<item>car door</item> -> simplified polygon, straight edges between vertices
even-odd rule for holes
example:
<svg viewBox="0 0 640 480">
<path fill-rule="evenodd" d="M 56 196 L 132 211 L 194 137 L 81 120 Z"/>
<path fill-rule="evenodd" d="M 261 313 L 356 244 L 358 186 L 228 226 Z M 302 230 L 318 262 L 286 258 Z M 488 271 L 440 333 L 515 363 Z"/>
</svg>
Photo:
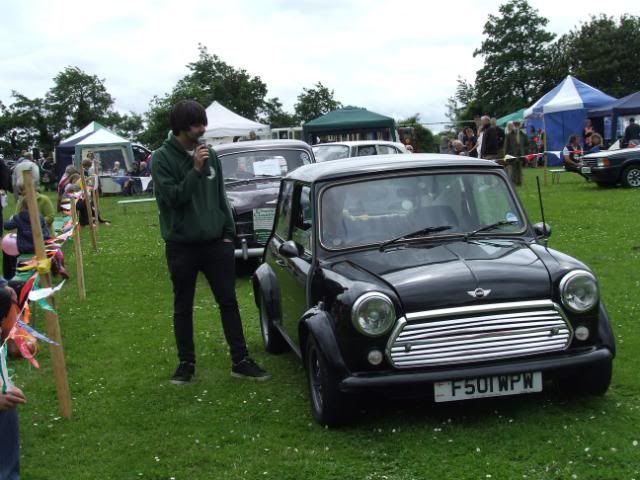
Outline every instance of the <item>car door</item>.
<svg viewBox="0 0 640 480">
<path fill-rule="evenodd" d="M 280 296 L 282 329 L 291 340 L 297 343 L 298 322 L 300 318 L 307 309 L 306 286 L 311 264 L 311 236 L 312 232 L 310 194 L 309 186 L 302 184 L 294 184 L 291 208 L 288 216 L 289 224 L 273 237 L 279 237 L 272 243 L 276 251 L 272 250 L 275 261 L 274 269 L 278 281 Z M 288 258 L 279 252 L 280 245 L 288 240 L 292 240 L 301 247 L 302 254 L 298 257 Z"/>
</svg>

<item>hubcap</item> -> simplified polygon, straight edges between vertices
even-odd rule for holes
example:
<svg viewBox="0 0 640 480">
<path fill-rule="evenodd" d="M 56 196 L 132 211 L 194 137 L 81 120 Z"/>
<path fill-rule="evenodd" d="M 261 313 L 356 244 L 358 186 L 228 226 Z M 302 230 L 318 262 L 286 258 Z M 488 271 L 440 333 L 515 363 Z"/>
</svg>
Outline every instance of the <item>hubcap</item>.
<svg viewBox="0 0 640 480">
<path fill-rule="evenodd" d="M 632 168 L 627 174 L 627 181 L 630 186 L 635 187 L 640 187 L 640 169 L 636 168 Z"/>
<path fill-rule="evenodd" d="M 321 381 L 322 379 L 320 362 L 317 353 L 315 349 L 311 349 L 309 353 L 309 378 L 311 394 L 316 411 L 321 412 L 323 404 L 322 399 L 322 386 Z"/>
</svg>

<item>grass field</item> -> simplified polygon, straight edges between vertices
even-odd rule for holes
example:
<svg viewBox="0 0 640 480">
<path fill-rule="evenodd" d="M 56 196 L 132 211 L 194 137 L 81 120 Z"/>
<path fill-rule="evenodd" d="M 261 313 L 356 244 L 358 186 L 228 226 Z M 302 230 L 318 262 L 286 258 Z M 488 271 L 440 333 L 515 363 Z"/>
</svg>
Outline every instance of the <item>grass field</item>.
<svg viewBox="0 0 640 480">
<path fill-rule="evenodd" d="M 568 173 L 558 185 L 544 187 L 546 218 L 554 230 L 549 245 L 583 260 L 595 270 L 613 323 L 618 346 L 611 389 L 604 398 L 567 398 L 551 391 L 523 397 L 436 406 L 428 399 L 367 402 L 365 415 L 352 426 L 338 430 L 324 429 L 311 420 L 303 371 L 294 353 L 269 357 L 262 349 L 256 312 L 247 272 L 237 278 L 237 289 L 249 346 L 255 358 L 274 375 L 266 384 L 244 383 L 229 376 L 230 364 L 216 307 L 203 280 L 199 283 L 194 314 L 198 360 L 196 383 L 176 388 L 167 381 L 177 364 L 171 323 L 172 297 L 154 204 L 133 207 L 123 216 L 112 197 L 103 199 L 103 210 L 114 226 L 99 228 L 99 253 L 91 252 L 86 230 L 83 239 L 88 301 L 80 303 L 72 280 L 57 297 L 73 402 L 73 418 L 68 421 L 58 417 L 55 388 L 47 349 L 40 354 L 41 370 L 14 361 L 16 383 L 24 389 L 29 403 L 20 409 L 23 478 L 27 480 L 64 479 L 332 479 L 640 479 L 640 227 L 640 191 L 600 188 Z M 528 170 L 520 194 L 533 222 L 540 220 L 534 177 L 542 171 Z M 73 254 L 68 253 L 68 270 L 74 273 Z M 43 314 L 38 313 L 37 326 L 44 330 Z"/>
</svg>

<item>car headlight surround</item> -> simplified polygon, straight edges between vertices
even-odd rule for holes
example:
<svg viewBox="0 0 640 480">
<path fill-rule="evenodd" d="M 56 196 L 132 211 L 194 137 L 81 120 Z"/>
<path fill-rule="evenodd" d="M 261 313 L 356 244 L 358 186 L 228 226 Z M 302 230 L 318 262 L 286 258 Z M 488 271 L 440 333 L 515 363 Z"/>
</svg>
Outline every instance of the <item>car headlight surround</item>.
<svg viewBox="0 0 640 480">
<path fill-rule="evenodd" d="M 575 270 L 565 275 L 562 279 L 559 286 L 561 299 L 564 306 L 575 313 L 584 313 L 596 306 L 599 300 L 599 287 L 596 279 L 590 272 L 583 270 Z"/>
<path fill-rule="evenodd" d="M 352 309 L 352 323 L 358 331 L 368 336 L 379 336 L 387 332 L 395 324 L 396 318 L 395 309 L 391 300 L 388 296 L 380 292 L 367 292 L 358 297 L 354 303 Z"/>
</svg>

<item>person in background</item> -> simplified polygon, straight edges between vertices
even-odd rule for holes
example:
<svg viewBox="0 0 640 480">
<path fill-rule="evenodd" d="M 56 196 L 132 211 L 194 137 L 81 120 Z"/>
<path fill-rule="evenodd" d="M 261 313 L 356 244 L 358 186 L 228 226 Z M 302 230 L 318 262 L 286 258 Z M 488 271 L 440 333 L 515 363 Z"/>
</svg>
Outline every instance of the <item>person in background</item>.
<svg viewBox="0 0 640 480">
<path fill-rule="evenodd" d="M 492 127 L 496 129 L 497 135 L 498 154 L 499 156 L 503 156 L 503 152 L 499 151 L 503 148 L 505 137 L 505 130 L 498 126 L 497 125 L 497 119 L 493 116 L 490 121 L 491 128 Z"/>
<path fill-rule="evenodd" d="M 454 156 L 455 155 L 463 156 L 467 156 L 468 154 L 466 150 L 465 149 L 463 142 L 457 139 L 456 139 L 452 141 L 452 147 Z"/>
<path fill-rule="evenodd" d="M 23 156 L 21 160 L 15 166 L 13 170 L 12 179 L 12 184 L 14 196 L 17 201 L 18 197 L 18 179 L 22 180 L 24 171 L 31 170 L 33 178 L 36 184 L 39 185 L 40 181 L 40 170 L 37 164 L 32 161 L 32 154 L 29 152 L 23 152 Z"/>
<path fill-rule="evenodd" d="M 640 125 L 635 123 L 635 118 L 631 117 L 629 120 L 629 124 L 625 130 L 624 136 L 621 143 L 621 148 L 626 148 L 631 140 L 636 140 L 640 139 Z"/>
<path fill-rule="evenodd" d="M 468 127 L 464 127 L 464 133 L 463 142 L 468 156 L 472 157 L 477 158 L 477 150 L 476 148 L 477 138 L 472 128 Z"/>
<path fill-rule="evenodd" d="M 583 131 L 583 145 L 585 146 L 585 150 L 589 150 L 592 144 L 592 140 L 591 137 L 594 132 L 594 131 L 591 120 L 590 119 L 586 119 L 585 121 L 585 125 Z"/>
<path fill-rule="evenodd" d="M 594 132 L 590 135 L 591 145 L 591 146 L 587 153 L 596 153 L 601 151 L 602 143 L 602 138 L 599 134 Z"/>
<path fill-rule="evenodd" d="M 18 416 L 16 407 L 26 403 L 26 399 L 21 389 L 15 386 L 7 375 L 6 354 L 6 346 L 0 350 L 0 480 L 20 480 L 20 444 Z M 16 297 L 15 293 L 8 285 L 6 280 L 0 277 L 0 321 L 1 333 L 0 337 L 3 341 L 8 335 L 9 325 L 6 321 Z"/>
<path fill-rule="evenodd" d="M 580 151 L 579 136 L 574 134 L 569 137 L 567 145 L 563 148 L 562 154 L 564 165 L 565 170 L 583 175 L 580 170 L 581 165 L 580 160 L 576 157 L 581 153 Z"/>
<path fill-rule="evenodd" d="M 481 119 L 481 123 L 483 130 L 483 137 L 480 158 L 484 159 L 495 160 L 499 159 L 498 153 L 499 147 L 499 133 L 497 127 L 492 126 L 488 116 L 483 116 Z"/>
<path fill-rule="evenodd" d="M 505 139 L 504 148 L 505 155 L 509 155 L 516 158 L 506 162 L 506 169 L 509 176 L 513 183 L 518 186 L 522 185 L 522 166 L 523 158 L 527 153 L 528 144 L 526 134 L 520 130 L 520 121 L 511 122 L 510 130 Z"/>
<path fill-rule="evenodd" d="M 249 132 L 249 139 L 250 141 L 254 141 L 257 140 L 257 136 L 255 130 L 254 132 L 253 130 Z"/>
</svg>

